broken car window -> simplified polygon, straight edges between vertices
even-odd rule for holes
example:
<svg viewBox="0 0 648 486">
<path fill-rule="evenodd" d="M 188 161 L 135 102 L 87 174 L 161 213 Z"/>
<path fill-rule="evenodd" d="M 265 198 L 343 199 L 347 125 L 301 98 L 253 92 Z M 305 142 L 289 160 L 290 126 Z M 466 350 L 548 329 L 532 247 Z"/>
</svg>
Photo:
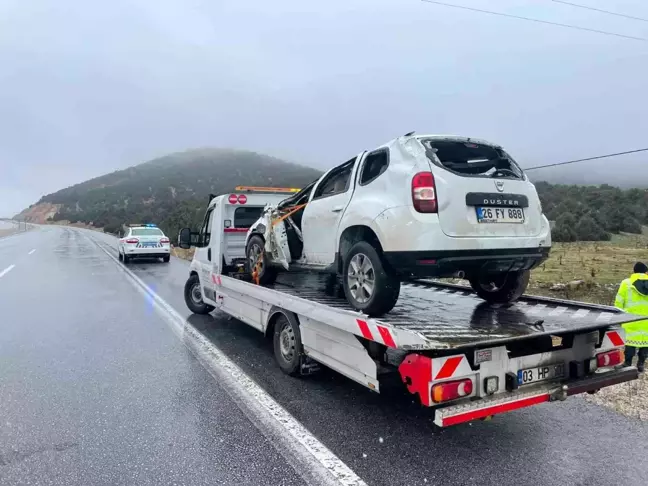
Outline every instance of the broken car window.
<svg viewBox="0 0 648 486">
<path fill-rule="evenodd" d="M 432 162 L 460 175 L 479 177 L 504 177 L 522 179 L 524 174 L 521 169 L 505 151 L 498 147 L 478 143 L 459 141 L 425 139 L 421 141 L 426 149 L 427 156 Z"/>
</svg>

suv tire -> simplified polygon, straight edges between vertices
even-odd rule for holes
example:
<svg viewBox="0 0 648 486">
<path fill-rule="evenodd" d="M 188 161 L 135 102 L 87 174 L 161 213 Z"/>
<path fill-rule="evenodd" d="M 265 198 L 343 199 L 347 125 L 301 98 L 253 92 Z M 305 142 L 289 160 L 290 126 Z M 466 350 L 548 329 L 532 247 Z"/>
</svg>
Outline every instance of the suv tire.
<svg viewBox="0 0 648 486">
<path fill-rule="evenodd" d="M 259 235 L 252 235 L 246 246 L 246 258 L 245 262 L 246 270 L 252 277 L 256 262 L 261 251 L 264 251 L 265 243 L 263 238 Z M 277 274 L 277 269 L 272 266 L 269 262 L 267 255 L 264 253 L 263 255 L 259 277 L 259 285 L 265 285 L 272 284 L 276 280 Z"/>
<path fill-rule="evenodd" d="M 354 244 L 344 257 L 342 278 L 346 299 L 353 308 L 375 318 L 392 310 L 398 299 L 400 291 L 400 281 L 397 276 L 384 265 L 380 254 L 371 244 L 365 241 L 361 241 Z M 372 290 L 368 292 L 365 284 L 373 282 Z"/>
<path fill-rule="evenodd" d="M 506 304 L 516 301 L 525 291 L 528 285 L 530 276 L 530 270 L 520 271 L 504 273 L 486 277 L 478 275 L 468 278 L 471 286 L 478 296 L 490 303 Z"/>
<path fill-rule="evenodd" d="M 216 308 L 206 303 L 202 300 L 202 291 L 200 287 L 200 281 L 198 275 L 194 274 L 189 277 L 184 288 L 184 298 L 187 306 L 191 312 L 202 315 L 207 314 L 214 310 Z"/>
</svg>

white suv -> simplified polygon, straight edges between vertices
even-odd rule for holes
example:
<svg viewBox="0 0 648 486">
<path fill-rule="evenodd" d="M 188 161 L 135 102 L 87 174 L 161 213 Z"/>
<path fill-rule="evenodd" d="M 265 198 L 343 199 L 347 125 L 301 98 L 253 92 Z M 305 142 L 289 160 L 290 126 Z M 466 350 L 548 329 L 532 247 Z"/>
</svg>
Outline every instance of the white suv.
<svg viewBox="0 0 648 486">
<path fill-rule="evenodd" d="M 246 241 L 247 271 L 255 272 L 261 284 L 272 283 L 279 268 L 316 270 L 341 275 L 347 300 L 355 309 L 376 316 L 389 312 L 397 302 L 401 280 L 425 277 L 465 277 L 479 296 L 492 303 L 508 303 L 517 299 L 526 289 L 530 271 L 548 257 L 551 245 L 550 226 L 542 211 L 536 189 L 517 164 L 501 147 L 482 140 L 453 136 L 407 134 L 370 152 L 365 152 L 331 170 L 298 193 L 275 206 L 268 206 L 261 217 L 249 230 Z"/>
</svg>

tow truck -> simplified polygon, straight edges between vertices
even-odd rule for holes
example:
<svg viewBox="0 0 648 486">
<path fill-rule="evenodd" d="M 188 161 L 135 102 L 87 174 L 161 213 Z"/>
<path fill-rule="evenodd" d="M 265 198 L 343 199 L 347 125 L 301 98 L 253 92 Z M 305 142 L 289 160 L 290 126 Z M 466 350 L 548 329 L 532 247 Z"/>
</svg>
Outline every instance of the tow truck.
<svg viewBox="0 0 648 486">
<path fill-rule="evenodd" d="M 182 248 L 196 247 L 185 289 L 185 302 L 193 313 L 206 314 L 217 309 L 260 331 L 273 340 L 275 360 L 287 375 L 300 376 L 315 373 L 322 364 L 380 394 L 381 386 L 396 380 L 424 406 L 433 408 L 435 425 L 447 427 L 547 402 L 561 401 L 580 393 L 596 393 L 601 388 L 638 379 L 638 368 L 623 366 L 624 332 L 621 324 L 641 319 L 613 307 L 552 298 L 525 295 L 512 305 L 487 304 L 467 286 L 422 279 L 403 282 L 400 299 L 394 309 L 380 318 L 371 318 L 352 309 L 346 301 L 338 279 L 334 276 L 305 272 L 285 272 L 271 285 L 257 285 L 246 270 L 244 242 L 248 227 L 267 204 L 274 204 L 299 189 L 238 186 L 231 194 L 211 196 L 201 230 L 182 229 L 177 240 Z"/>
</svg>

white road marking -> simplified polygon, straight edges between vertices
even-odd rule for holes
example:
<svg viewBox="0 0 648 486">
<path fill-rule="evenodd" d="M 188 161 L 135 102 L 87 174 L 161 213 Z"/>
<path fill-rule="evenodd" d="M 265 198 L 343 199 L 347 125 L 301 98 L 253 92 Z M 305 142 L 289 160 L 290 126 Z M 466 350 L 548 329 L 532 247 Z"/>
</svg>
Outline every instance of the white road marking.
<svg viewBox="0 0 648 486">
<path fill-rule="evenodd" d="M 15 265 L 11 264 L 13 265 L 11 265 L 0 272 L 0 278 L 4 276 L 12 270 L 15 266 Z"/>
<path fill-rule="evenodd" d="M 36 250 L 37 249 L 33 249 L 29 252 L 28 253 L 29 255 L 33 254 Z"/>
<path fill-rule="evenodd" d="M 247 375 L 216 346 L 186 321 L 176 310 L 149 287 L 136 275 L 120 263 L 118 259 L 99 242 L 91 237 L 94 243 L 112 259 L 129 278 L 136 289 L 146 297 L 151 298 L 157 311 L 173 331 L 192 352 L 253 423 L 268 439 L 302 478 L 310 485 L 333 486 L 366 486 L 365 482 L 313 435 L 297 420 Z"/>
</svg>

